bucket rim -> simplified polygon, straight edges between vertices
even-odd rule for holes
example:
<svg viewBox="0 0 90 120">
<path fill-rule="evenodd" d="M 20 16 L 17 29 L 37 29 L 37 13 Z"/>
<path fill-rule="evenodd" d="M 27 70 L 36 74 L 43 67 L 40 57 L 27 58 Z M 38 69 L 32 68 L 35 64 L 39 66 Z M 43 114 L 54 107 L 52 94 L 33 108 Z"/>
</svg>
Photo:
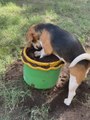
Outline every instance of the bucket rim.
<svg viewBox="0 0 90 120">
<path fill-rule="evenodd" d="M 41 62 L 34 60 L 31 58 L 27 56 L 26 51 L 28 47 L 25 47 L 23 51 L 23 54 L 27 61 L 28 59 L 28 62 L 31 62 L 38 65 L 43 66 L 48 66 L 46 65 L 54 66 L 60 63 L 61 62 L 63 61 L 59 60 L 58 60 L 54 62 L 47 62 L 49 63 L 45 62 Z"/>
<path fill-rule="evenodd" d="M 44 62 L 40 62 L 32 59 L 33 58 L 28 57 L 28 55 L 26 53 L 27 47 L 25 47 L 22 51 L 22 55 L 21 59 L 23 63 L 34 69 L 37 69 L 46 71 L 50 70 L 54 70 L 58 69 L 64 65 L 64 62 L 63 64 L 61 60 L 58 60 L 54 62 L 47 62 L 49 63 Z M 34 66 L 36 67 L 33 66 L 29 63 L 28 62 L 32 62 L 31 63 L 38 65 L 38 67 Z M 50 67 L 46 69 L 47 68 L 42 68 L 42 66 L 50 66 Z M 24 56 L 27 61 L 28 61 L 27 63 L 23 58 Z M 61 64 L 60 65 L 60 63 L 61 63 Z"/>
</svg>

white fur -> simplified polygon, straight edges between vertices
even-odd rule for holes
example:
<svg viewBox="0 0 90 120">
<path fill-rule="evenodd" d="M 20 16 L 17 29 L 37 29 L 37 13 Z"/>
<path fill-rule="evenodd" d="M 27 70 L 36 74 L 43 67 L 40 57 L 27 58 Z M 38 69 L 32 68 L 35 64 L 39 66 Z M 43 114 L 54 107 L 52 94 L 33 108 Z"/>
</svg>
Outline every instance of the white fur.
<svg viewBox="0 0 90 120">
<path fill-rule="evenodd" d="M 44 50 L 43 48 L 41 51 L 40 59 L 41 58 L 42 58 L 47 55 Z"/>
<path fill-rule="evenodd" d="M 58 57 L 61 61 L 65 62 L 66 61 L 55 53 L 53 54 Z"/>
<path fill-rule="evenodd" d="M 90 60 L 90 54 L 86 53 L 84 53 L 80 55 L 75 58 L 71 63 L 69 67 L 73 67 L 79 62 L 82 60 L 86 60 L 84 59 L 89 60 Z"/>
<path fill-rule="evenodd" d="M 34 52 L 35 56 L 36 57 L 40 56 L 40 58 L 44 58 L 42 57 L 46 56 L 46 54 L 43 48 L 41 51 L 38 51 Z"/>
<path fill-rule="evenodd" d="M 42 43 L 41 39 L 40 42 L 41 48 L 43 46 Z"/>
<path fill-rule="evenodd" d="M 37 48 L 42 47 L 42 49 L 40 51 L 36 51 L 34 52 L 35 56 L 36 57 L 40 56 L 40 58 L 44 58 L 42 57 L 46 56 L 46 54 L 43 48 L 43 47 L 41 40 L 40 39 L 37 45 L 36 43 L 37 47 L 36 48 L 35 44 L 33 44 L 34 48 L 35 48 L 39 49 Z"/>
<path fill-rule="evenodd" d="M 41 55 L 41 51 L 35 51 L 34 53 L 35 57 L 39 57 Z"/>
<path fill-rule="evenodd" d="M 90 69 L 89 67 L 86 72 L 85 77 L 86 78 L 88 73 Z"/>
<path fill-rule="evenodd" d="M 38 41 L 34 43 L 33 41 L 32 44 L 35 49 L 41 48 L 39 47 L 43 47 L 42 46 L 41 40 L 38 40 Z"/>
<path fill-rule="evenodd" d="M 79 86 L 76 80 L 76 77 L 70 74 L 69 86 L 68 99 L 67 97 L 64 101 L 64 103 L 68 106 L 71 104 L 72 100 L 76 93 L 76 90 L 78 87 Z"/>
</svg>

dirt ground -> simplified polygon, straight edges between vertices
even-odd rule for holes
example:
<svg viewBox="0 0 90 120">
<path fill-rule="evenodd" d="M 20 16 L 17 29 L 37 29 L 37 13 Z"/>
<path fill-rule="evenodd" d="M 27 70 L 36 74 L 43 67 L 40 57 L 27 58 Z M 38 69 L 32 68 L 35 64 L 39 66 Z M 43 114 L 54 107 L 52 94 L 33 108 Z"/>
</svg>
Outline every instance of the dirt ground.
<svg viewBox="0 0 90 120">
<path fill-rule="evenodd" d="M 65 97 L 67 97 L 68 85 L 67 83 L 62 89 L 57 90 L 57 91 L 52 93 L 53 89 L 49 90 L 38 90 L 30 88 L 28 89 L 31 89 L 31 94 L 32 92 L 33 99 L 29 98 L 31 97 L 26 97 L 23 103 L 23 108 L 25 108 L 27 107 L 31 109 L 32 107 L 37 106 L 39 107 L 43 105 L 43 104 L 49 106 L 50 106 L 49 111 L 49 120 L 89 120 L 90 118 L 90 74 L 88 74 L 87 80 L 83 83 L 80 86 L 77 90 L 77 94 L 73 100 L 72 104 L 68 107 L 63 103 Z M 7 72 L 6 73 L 5 77 L 6 83 L 9 79 L 10 81 L 14 80 L 17 81 L 20 77 L 21 79 L 21 86 L 23 87 L 25 83 L 24 83 L 22 79 L 23 77 L 23 65 L 21 61 L 22 60 L 18 60 L 10 66 L 9 67 Z M 17 109 L 14 114 L 14 115 L 17 114 Z M 25 119 L 28 120 L 28 118 Z M 38 98 L 40 99 L 37 99 Z M 30 114 L 29 115 L 30 117 Z"/>
<path fill-rule="evenodd" d="M 33 89 L 24 82 L 23 77 L 23 65 L 21 61 L 22 60 L 18 60 L 9 66 L 6 72 L 5 76 L 1 76 L 0 75 L 0 79 L 2 77 L 2 81 L 3 81 L 5 85 L 8 85 L 7 89 L 10 86 L 13 86 L 21 89 L 24 91 L 25 91 L 29 90 L 31 95 L 32 96 L 27 96 L 21 100 L 20 98 L 19 102 L 11 112 L 11 114 L 8 109 L 7 107 L 7 109 L 10 116 L 10 119 L 5 118 L 6 117 L 4 113 L 5 111 L 3 105 L 4 102 L 2 97 L 0 93 L 0 120 L 90 120 L 90 73 L 89 73 L 86 81 L 80 85 L 78 89 L 77 88 L 77 93 L 75 97 L 72 102 L 72 103 L 68 108 L 63 102 L 66 97 L 67 97 L 68 89 L 68 83 L 61 89 L 59 89 L 55 92 L 53 92 L 53 89 L 47 90 L 41 90 Z M 39 119 L 40 116 L 38 115 L 42 115 L 42 110 L 40 114 L 35 114 L 37 118 L 38 119 L 30 119 L 31 117 L 31 111 L 27 112 L 28 108 L 30 110 L 37 106 L 39 108 L 43 107 L 41 106 L 43 105 L 49 107 L 48 118 L 47 116 L 41 119 Z M 61 19 L 60 24 L 62 23 L 65 27 L 67 24 L 65 23 L 64 25 L 62 21 L 65 20 L 66 20 L 68 24 L 70 20 L 71 26 L 72 25 L 74 25 L 72 21 L 74 19 L 68 17 L 72 15 L 70 10 L 69 9 L 70 13 L 67 17 L 68 10 L 68 7 L 66 7 L 65 11 L 63 7 L 62 11 L 66 12 L 66 13 L 62 14 L 61 9 L 59 12 L 58 10 L 59 6 L 58 7 L 55 0 L 55 8 L 58 14 L 60 12 L 60 15 Z M 37 8 L 32 9 L 32 11 L 34 10 L 36 14 L 36 11 L 41 12 L 41 10 L 44 7 L 45 11 L 48 4 L 45 4 L 43 5 L 44 2 L 47 3 L 47 0 L 43 2 L 40 0 L 38 0 L 39 6 L 35 6 Z M 15 0 L 17 1 L 13 1 L 18 5 L 23 6 L 25 2 L 26 6 L 27 4 L 28 6 L 29 0 Z M 90 37 L 89 37 L 86 43 L 86 47 L 88 52 L 90 53 Z M 30 3 L 33 4 L 33 2 L 37 5 L 37 0 L 34 0 Z M 53 5 L 52 2 L 53 1 L 49 1 L 49 6 Z M 80 21 L 78 23 L 78 20 L 80 19 L 75 19 L 77 22 L 76 24 L 78 25 Z M 1 119 L 1 115 L 5 116 L 3 117 L 6 119 Z M 77 16 L 78 18 L 78 14 L 74 14 Z M 10 0 L 7 0 L 8 3 Z M 60 4 L 64 6 L 64 4 Z M 75 12 L 71 12 L 73 13 L 75 13 Z M 54 18 L 53 22 L 55 20 Z M 80 28 L 79 28 L 80 30 L 82 29 Z M 24 116 L 24 118 L 21 117 Z M 74 4 L 69 4 L 72 5 Z M 79 4 L 78 7 L 79 9 Z M 47 18 L 48 20 L 48 15 Z M 84 17 L 83 15 L 82 18 Z M 75 30 L 77 27 L 76 25 L 76 27 Z M 1 0 L 3 1 L 5 0 Z M 39 9 L 40 7 L 41 9 Z M 82 33 L 81 31 L 80 33 Z M 14 0 L 11 0 L 12 1 Z M 83 22 L 82 23 L 83 25 Z M 68 26 L 67 27 L 68 29 Z M 72 26 L 71 27 L 72 29 Z M 83 26 L 82 27 L 83 29 Z M 8 114 L 7 115 L 8 117 Z"/>
</svg>

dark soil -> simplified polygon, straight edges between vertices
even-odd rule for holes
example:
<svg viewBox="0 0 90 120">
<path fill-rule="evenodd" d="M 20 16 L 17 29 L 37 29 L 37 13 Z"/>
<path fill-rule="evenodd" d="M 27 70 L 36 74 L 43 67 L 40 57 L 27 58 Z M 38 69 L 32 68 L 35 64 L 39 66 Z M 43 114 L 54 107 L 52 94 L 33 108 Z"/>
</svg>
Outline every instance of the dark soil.
<svg viewBox="0 0 90 120">
<path fill-rule="evenodd" d="M 19 116 L 19 112 L 17 111 L 22 111 L 24 112 L 26 108 L 28 108 L 30 109 L 36 106 L 40 107 L 44 104 L 46 106 L 50 106 L 49 113 L 49 120 L 82 120 L 89 120 L 90 118 L 90 76 L 88 77 L 88 81 L 84 82 L 77 90 L 77 94 L 73 100 L 71 105 L 68 108 L 63 102 L 64 100 L 67 96 L 68 88 L 68 84 L 67 84 L 61 89 L 59 89 L 55 92 L 53 92 L 53 88 L 49 90 L 38 90 L 30 88 L 29 86 L 25 84 L 22 77 L 23 73 L 22 74 L 23 68 L 23 66 L 21 61 L 19 60 L 15 62 L 10 66 L 9 65 L 9 69 L 7 69 L 5 77 L 5 80 L 9 80 L 14 82 L 14 85 L 19 86 L 19 85 L 25 89 L 26 85 L 30 91 L 31 90 L 32 97 L 28 96 L 26 96 L 23 102 L 21 102 L 13 113 L 11 117 L 12 118 L 16 116 Z M 30 113 L 26 115 L 26 120 L 29 120 L 30 116 Z M 17 120 L 19 119 L 15 119 L 13 120 Z M 22 84 L 19 84 L 20 83 Z M 22 106 L 24 107 L 21 107 Z"/>
<path fill-rule="evenodd" d="M 22 73 L 23 69 L 23 62 L 22 64 L 21 60 L 18 60 L 16 61 L 12 64 L 9 66 L 8 67 L 6 71 L 5 78 L 3 79 L 8 80 L 17 80 L 23 76 L 23 71 Z"/>
<path fill-rule="evenodd" d="M 26 52 L 27 56 L 34 60 L 41 62 L 52 62 L 60 60 L 56 57 L 56 56 L 52 54 L 53 55 L 42 57 L 44 58 L 35 57 L 34 54 L 35 50 L 36 51 L 33 47 L 31 48 L 27 48 Z"/>
<path fill-rule="evenodd" d="M 41 63 L 41 62 L 44 63 L 48 63 L 55 62 L 59 60 L 56 56 L 52 54 L 53 55 L 46 56 L 42 58 L 38 57 L 35 57 L 34 52 L 36 51 L 32 46 L 31 48 L 27 48 L 26 51 L 26 55 L 31 59 Z M 50 64 L 46 65 L 40 65 L 42 64 L 39 65 L 35 63 L 33 63 L 33 62 L 28 60 L 25 56 L 24 54 L 24 50 L 22 50 L 22 57 L 23 61 L 29 64 L 34 67 L 40 67 L 46 69 L 47 69 L 51 67 Z M 57 67 L 65 63 L 62 61 L 61 61 L 56 65 L 53 67 Z"/>
</svg>

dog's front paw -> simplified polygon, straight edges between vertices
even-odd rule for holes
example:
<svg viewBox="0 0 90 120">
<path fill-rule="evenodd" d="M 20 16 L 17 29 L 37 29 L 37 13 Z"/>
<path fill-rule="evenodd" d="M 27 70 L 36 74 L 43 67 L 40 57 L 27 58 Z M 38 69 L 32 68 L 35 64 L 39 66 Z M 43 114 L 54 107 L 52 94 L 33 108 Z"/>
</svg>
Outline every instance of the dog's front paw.
<svg viewBox="0 0 90 120">
<path fill-rule="evenodd" d="M 35 57 L 37 57 L 41 56 L 41 51 L 35 51 L 34 53 Z"/>
<path fill-rule="evenodd" d="M 39 55 L 41 59 L 42 58 L 47 55 L 46 54 L 44 51 L 44 49 L 40 50 L 42 51 L 38 51 L 34 52 L 35 57 L 39 57 Z"/>
<path fill-rule="evenodd" d="M 65 100 L 64 98 L 64 105 L 65 103 L 68 107 L 71 103 L 71 99 L 70 101 L 67 97 Z"/>
</svg>

